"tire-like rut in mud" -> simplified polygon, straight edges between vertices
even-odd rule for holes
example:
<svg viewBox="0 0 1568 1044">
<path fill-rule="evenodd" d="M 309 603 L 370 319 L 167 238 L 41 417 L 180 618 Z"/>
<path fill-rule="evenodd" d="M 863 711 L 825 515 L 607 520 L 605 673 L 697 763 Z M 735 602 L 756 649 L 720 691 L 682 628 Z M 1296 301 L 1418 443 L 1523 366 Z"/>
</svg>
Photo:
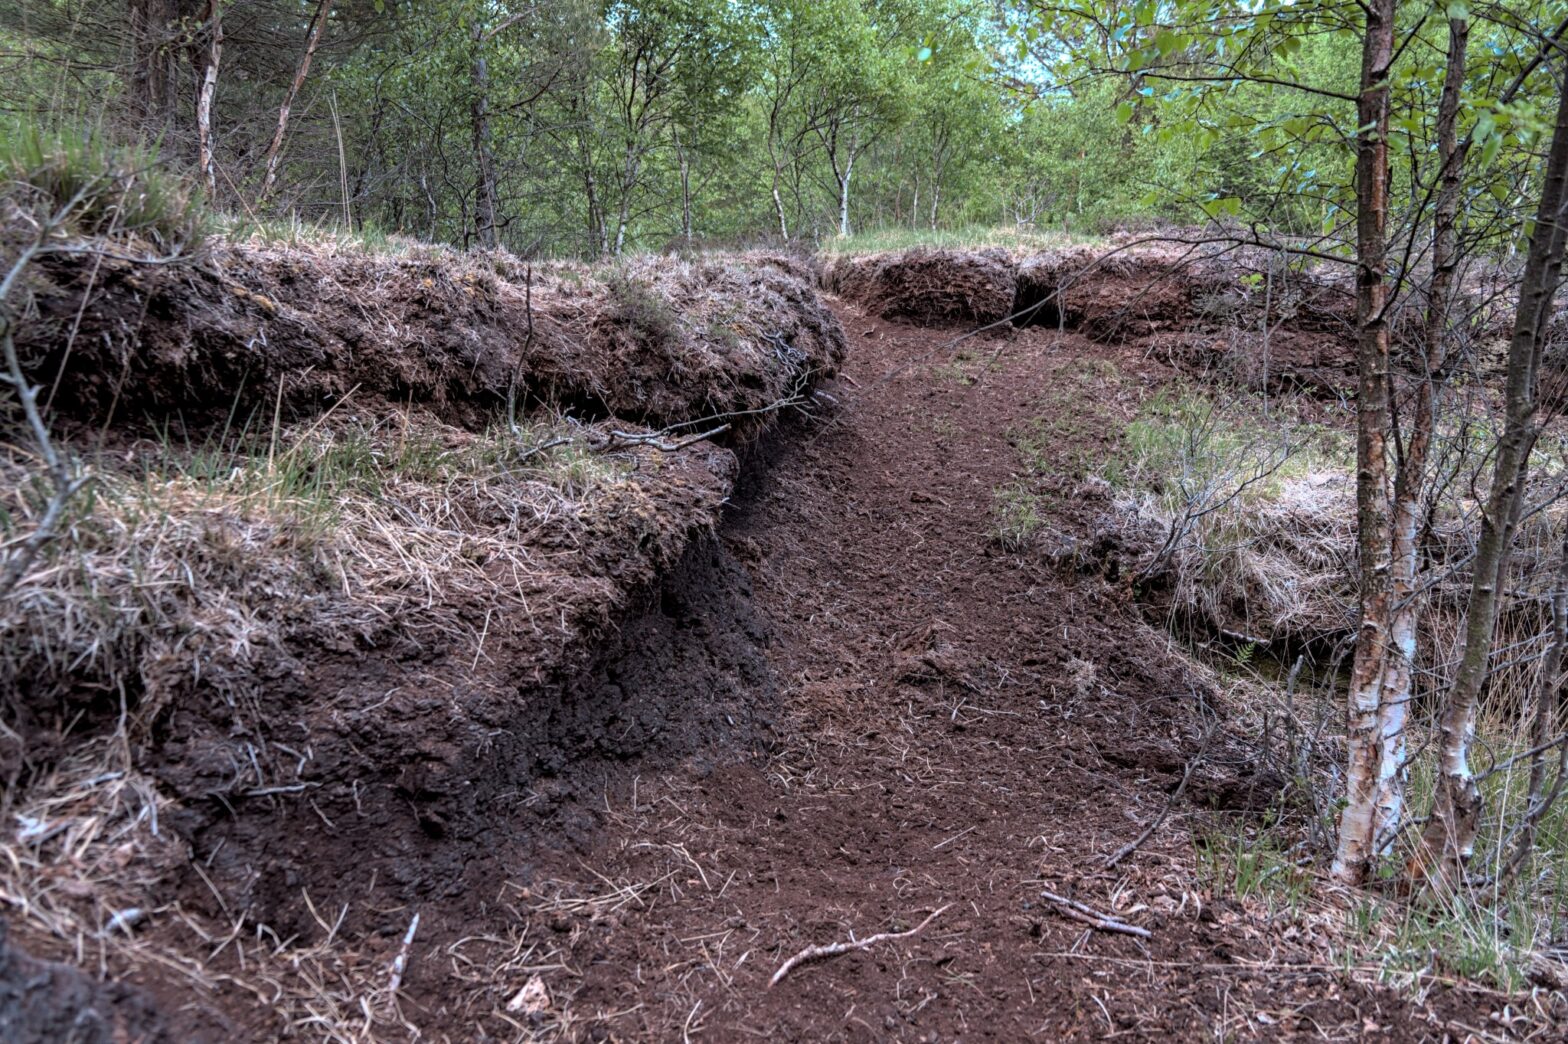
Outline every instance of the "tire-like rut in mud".
<svg viewBox="0 0 1568 1044">
<path fill-rule="evenodd" d="M 1026 330 L 974 346 L 969 370 L 953 370 L 947 333 L 892 324 L 840 308 L 853 348 L 834 394 L 845 402 L 838 416 L 783 433 L 735 501 L 724 539 L 751 574 L 758 608 L 774 630 L 769 656 L 784 694 L 778 746 L 768 758 L 716 768 L 699 757 L 672 773 L 644 775 L 605 798 L 605 828 L 580 861 L 613 885 L 592 913 L 570 912 L 552 921 L 564 968 L 543 978 L 587 1039 L 827 1040 L 1212 1039 L 1426 1039 L 1435 1029 L 1427 1012 L 1290 951 L 1284 927 L 1251 923 L 1237 906 L 1198 895 L 1191 838 L 1175 816 L 1115 871 L 1099 865 L 1157 816 L 1200 742 L 1204 687 L 1102 575 L 1073 575 L 1035 555 L 1006 553 L 991 537 L 993 493 L 1017 473 L 1016 433 L 1054 394 L 1096 358 L 1113 358 L 1130 379 L 1105 385 L 1099 415 L 1133 409 L 1138 391 L 1173 376 L 1137 355 L 1058 331 Z M 1219 806 L 1246 797 L 1246 750 L 1230 740 L 1187 793 Z M 1149 940 L 1093 931 L 1040 900 L 1043 888 L 1119 913 L 1153 933 Z M 910 929 L 941 908 L 921 933 L 797 967 L 772 988 L 768 981 L 784 960 L 806 947 Z M 1095 507 L 1071 492 L 1055 501 L 1047 528 L 1092 544 Z M 1045 447 L 1046 454 L 1098 454 L 1113 436 L 1088 423 L 1078 444 Z"/>
</svg>

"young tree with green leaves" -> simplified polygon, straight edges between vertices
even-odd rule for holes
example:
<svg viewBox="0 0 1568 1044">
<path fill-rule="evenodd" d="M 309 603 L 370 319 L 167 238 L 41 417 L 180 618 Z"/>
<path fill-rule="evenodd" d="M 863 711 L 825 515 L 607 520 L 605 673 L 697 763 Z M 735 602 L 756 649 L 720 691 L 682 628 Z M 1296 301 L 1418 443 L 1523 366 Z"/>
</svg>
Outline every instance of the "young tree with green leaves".
<svg viewBox="0 0 1568 1044">
<path fill-rule="evenodd" d="M 1026 53 L 1064 73 L 1068 83 L 1110 79 L 1123 85 L 1117 116 L 1130 124 L 1141 108 L 1157 113 L 1161 133 L 1195 135 L 1212 144 L 1247 130 L 1257 144 L 1251 158 L 1273 174 L 1241 195 L 1199 185 L 1197 200 L 1214 224 L 1209 242 L 1260 245 L 1353 270 L 1356 288 L 1359 623 L 1347 692 L 1346 785 L 1332 874 L 1344 883 L 1361 883 L 1406 826 L 1407 741 L 1422 590 L 1418 544 L 1433 492 L 1429 450 L 1451 365 L 1455 275 L 1464 253 L 1499 242 L 1476 189 L 1496 182 L 1492 164 L 1507 145 L 1519 150 L 1514 172 L 1529 167 L 1532 109 L 1563 94 L 1542 66 L 1562 70 L 1545 9 L 1492 13 L 1485 35 L 1499 61 L 1478 77 L 1467 62 L 1472 15 L 1462 4 L 1400 5 L 1391 0 L 1314 4 L 1227 5 L 1140 0 L 1130 5 L 1065 7 L 1032 2 L 1012 25 Z M 1558 286 L 1561 255 L 1553 160 L 1547 164 L 1510 359 L 1507 422 L 1498 450 L 1475 569 L 1464 663 L 1440 715 L 1444 766 L 1425 845 L 1441 859 L 1413 859 L 1411 873 L 1445 860 L 1450 881 L 1468 857 L 1479 810 L 1467 751 L 1496 622 L 1495 606 L 1521 501 L 1535 401 L 1530 367 L 1543 342 L 1542 309 Z M 1391 323 L 1397 300 L 1418 290 L 1428 300 L 1424 342 L 1408 361 L 1392 352 Z M 1325 55 L 1324 48 L 1361 55 L 1353 84 Z M 1461 235 L 1461 202 L 1467 193 L 1476 206 L 1469 235 Z M 1317 204 L 1322 227 L 1304 227 L 1302 200 Z M 1468 164 L 1472 142 L 1480 145 L 1479 162 Z M 1461 119 L 1474 114 L 1463 137 Z"/>
</svg>

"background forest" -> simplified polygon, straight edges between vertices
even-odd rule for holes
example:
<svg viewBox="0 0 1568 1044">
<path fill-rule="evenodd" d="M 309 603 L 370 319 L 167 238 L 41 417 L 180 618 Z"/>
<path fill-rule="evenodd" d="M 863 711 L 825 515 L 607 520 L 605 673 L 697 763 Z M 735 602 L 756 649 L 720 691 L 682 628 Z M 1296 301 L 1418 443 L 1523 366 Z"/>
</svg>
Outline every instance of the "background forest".
<svg viewBox="0 0 1568 1044">
<path fill-rule="evenodd" d="M 106 137 L 156 140 L 165 159 L 192 168 L 203 166 L 203 138 L 211 139 L 211 193 L 225 210 L 259 219 L 290 213 L 307 222 L 350 220 L 356 229 L 549 256 L 594 256 L 689 245 L 819 239 L 836 233 L 897 227 L 928 230 L 994 225 L 1092 231 L 1112 224 L 1198 216 L 1197 198 L 1262 190 L 1245 142 L 1210 149 L 1190 136 L 1159 136 L 1152 115 L 1116 107 L 1132 95 L 1114 81 L 1094 79 L 1046 91 L 1038 34 L 991 4 L 965 0 L 800 0 L 498 3 L 487 0 L 271 0 L 218 4 L 203 0 L 10 0 L 0 5 L 0 103 L 22 128 L 95 128 Z M 1353 75 L 1354 54 L 1337 63 L 1327 45 L 1315 61 L 1324 76 Z M 1242 104 L 1253 111 L 1269 105 L 1268 92 L 1254 89 Z"/>
<path fill-rule="evenodd" d="M 527 256 L 598 257 L 642 250 L 796 241 L 895 229 L 923 232 L 1002 227 L 1073 233 L 1220 219 L 1350 246 L 1359 48 L 1353 8 L 1322 4 L 1310 19 L 1264 8 L 1200 39 L 1182 28 L 1195 11 L 1151 3 L 1072 5 L 951 0 L 657 0 L 647 3 L 346 0 L 5 0 L 0 3 L 0 100 L 13 138 L 47 133 L 155 143 L 161 162 L 200 173 L 219 209 L 241 220 L 349 223 L 357 232 L 506 248 Z M 1461 131 L 1482 143 L 1468 180 L 1469 226 L 1506 251 L 1518 246 L 1551 78 L 1540 63 L 1538 41 L 1560 19 L 1552 5 L 1499 5 L 1476 15 Z M 1393 196 L 1414 214 L 1430 192 L 1448 13 L 1470 17 L 1466 5 L 1406 5 L 1391 106 Z"/>
</svg>

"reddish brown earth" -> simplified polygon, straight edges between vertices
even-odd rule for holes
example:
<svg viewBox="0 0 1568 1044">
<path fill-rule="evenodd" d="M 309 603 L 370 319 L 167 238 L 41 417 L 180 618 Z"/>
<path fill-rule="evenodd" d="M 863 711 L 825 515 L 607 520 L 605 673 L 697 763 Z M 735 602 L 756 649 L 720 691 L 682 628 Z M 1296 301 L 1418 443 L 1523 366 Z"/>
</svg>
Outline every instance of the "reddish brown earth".
<svg viewBox="0 0 1568 1044">
<path fill-rule="evenodd" d="M 584 896 L 621 893 L 548 922 L 561 955 L 540 975 L 553 1001 L 532 1023 L 592 1040 L 947 1041 L 954 1040 L 1247 1039 L 1418 1040 L 1507 1037 L 1492 995 L 1437 986 L 1424 1004 L 1332 967 L 1289 912 L 1269 924 L 1204 889 L 1194 876 L 1193 802 L 1115 871 L 1098 866 L 1159 813 L 1200 741 L 1202 704 L 1227 713 L 1104 576 L 1063 575 L 1036 555 L 1005 554 L 990 538 L 992 493 L 1018 471 L 1009 435 L 1098 358 L 1116 361 L 1122 379 L 1103 383 L 1102 416 L 1130 415 L 1140 394 L 1174 375 L 1134 350 L 1096 345 L 1070 332 L 1027 330 L 969 347 L 978 384 L 933 375 L 954 357 L 948 333 L 904 326 L 842 310 L 853 348 L 836 392 L 845 403 L 835 420 L 785 433 L 735 506 L 725 539 L 750 572 L 759 613 L 773 624 L 770 660 L 782 683 L 781 737 L 773 756 L 714 768 L 702 757 L 605 792 L 595 841 L 556 869 Z M 1257 808 L 1256 752 L 1232 737 L 1211 750 L 1189 793 L 1212 807 Z M 921 933 L 797 967 L 773 988 L 768 980 L 789 956 L 809 946 L 911 929 L 940 909 Z M 1150 930 L 1149 941 L 1089 929 L 1040 899 L 1047 888 Z M 1049 526 L 1092 543 L 1102 505 L 1065 489 Z M 1063 461 L 1111 435 L 1089 424 L 1079 445 L 1059 445 Z M 1243 821 L 1205 811 L 1208 830 Z M 1114 545 L 1092 555 L 1103 566 Z"/>
<path fill-rule="evenodd" d="M 318 790 L 310 801 L 271 794 L 235 811 L 220 796 L 173 824 L 192 844 L 179 903 L 215 921 L 244 895 L 234 938 L 265 950 L 261 922 L 314 955 L 294 969 L 321 993 L 286 1019 L 302 1039 L 852 1041 L 1255 1039 L 1370 1040 L 1523 1039 L 1560 1000 L 1543 994 L 1518 1026 L 1494 1015 L 1515 999 L 1430 981 L 1421 1000 L 1342 967 L 1323 938 L 1324 902 L 1270 913 L 1233 901 L 1198 874 L 1194 837 L 1246 835 L 1280 786 L 1237 727 L 1210 743 L 1173 815 L 1113 871 L 1100 867 L 1161 814 L 1213 720 L 1237 714 L 1141 615 L 1118 563 L 1123 551 L 1104 493 L 1071 477 L 1085 459 L 1102 459 L 1143 396 L 1176 379 L 1182 361 L 1138 343 L 1099 344 L 1076 332 L 1034 327 L 952 345 L 953 334 L 876 319 L 840 305 L 852 350 L 830 393 L 837 412 L 790 421 L 751 453 L 718 539 L 699 538 L 657 590 L 645 592 L 574 678 L 551 678 L 551 701 L 494 704 L 489 743 L 429 726 L 446 689 L 471 681 L 444 662 L 404 721 L 364 721 L 375 736 L 428 735 L 425 748 L 354 747 L 396 785 Z M 277 997 L 241 989 L 242 947 L 217 938 L 201 951 L 208 991 L 156 965 L 110 968 L 114 997 L 18 954 L 12 982 L 57 998 L 43 1009 L 99 1004 L 118 1013 L 95 1039 L 268 1040 L 280 1036 Z M 1020 474 L 1019 436 L 1047 416 L 1041 545 L 1009 552 L 993 538 L 993 494 Z M 421 915 L 392 1017 L 352 1034 L 368 975 L 383 983 L 414 911 Z M 1147 939 L 1092 929 L 1041 898 L 1050 889 L 1148 931 Z M 923 927 L 919 932 L 797 966 L 775 986 L 775 970 L 804 948 Z M 343 685 L 377 685 L 376 660 L 343 659 Z M 171 918 L 144 932 L 177 933 Z"/>
</svg>

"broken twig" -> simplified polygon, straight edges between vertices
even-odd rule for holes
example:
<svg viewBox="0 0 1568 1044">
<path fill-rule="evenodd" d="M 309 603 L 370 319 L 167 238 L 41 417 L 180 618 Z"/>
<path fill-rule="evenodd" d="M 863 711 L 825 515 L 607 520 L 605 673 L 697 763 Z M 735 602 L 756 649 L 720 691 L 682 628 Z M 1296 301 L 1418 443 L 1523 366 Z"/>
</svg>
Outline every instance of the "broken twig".
<svg viewBox="0 0 1568 1044">
<path fill-rule="evenodd" d="M 785 961 L 773 975 L 769 983 L 770 988 L 782 980 L 792 969 L 803 963 L 867 948 L 879 942 L 912 936 L 920 932 L 933 920 L 949 907 L 945 905 L 933 911 L 917 927 L 901 932 L 881 933 L 856 941 L 852 934 L 849 942 L 815 946 L 806 948 Z"/>
<path fill-rule="evenodd" d="M 1105 859 L 1102 864 L 1103 869 L 1112 869 L 1143 845 L 1158 829 L 1169 815 L 1184 793 L 1196 769 L 1204 759 L 1215 731 L 1212 725 L 1205 735 L 1199 751 L 1188 761 L 1179 784 L 1171 794 L 1162 810 L 1136 838 Z"/>
<path fill-rule="evenodd" d="M 1098 930 L 1116 933 L 1126 934 L 1146 939 L 1152 938 L 1152 934 L 1149 930 L 1133 925 L 1070 899 L 1055 894 L 1049 891 L 1042 891 L 1042 897 L 1053 903 L 1062 914 Z"/>
<path fill-rule="evenodd" d="M 592 448 L 602 452 L 625 445 L 649 445 L 663 452 L 673 452 L 712 438 L 731 429 L 731 424 L 727 422 L 714 428 L 675 442 L 668 441 L 665 437 L 671 429 L 647 434 L 630 433 L 616 430 L 610 430 L 608 442 Z"/>
<path fill-rule="evenodd" d="M 390 998 L 395 1003 L 396 994 L 401 984 L 407 965 L 410 949 L 419 924 L 420 914 L 415 911 L 397 954 L 393 962 L 388 992 Z"/>
</svg>

